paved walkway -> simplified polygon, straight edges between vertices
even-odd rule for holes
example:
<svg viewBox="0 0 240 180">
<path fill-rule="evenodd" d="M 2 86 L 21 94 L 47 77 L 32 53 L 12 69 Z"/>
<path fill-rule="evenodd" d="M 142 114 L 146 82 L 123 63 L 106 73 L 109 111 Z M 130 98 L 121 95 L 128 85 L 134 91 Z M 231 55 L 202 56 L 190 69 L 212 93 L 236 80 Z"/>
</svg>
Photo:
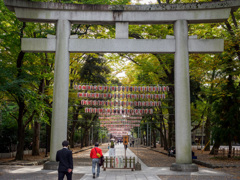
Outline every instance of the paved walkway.
<svg viewBox="0 0 240 180">
<path fill-rule="evenodd" d="M 199 168 L 199 172 L 188 173 L 186 172 L 176 172 L 170 171 L 170 167 L 147 167 L 144 163 L 140 160 L 142 171 L 132 171 L 129 169 L 108 169 L 105 171 L 101 171 L 100 175 L 99 180 L 163 180 L 168 179 L 166 180 L 193 179 L 200 179 L 198 180 L 205 179 L 214 179 L 218 180 L 231 179 L 232 177 L 231 175 L 218 171 L 213 170 L 206 168 Z M 12 167 L 6 166 L 0 166 L 0 179 L 3 180 L 15 179 L 22 180 L 44 180 L 57 180 L 57 171 L 47 170 L 42 170 L 42 166 L 34 166 L 24 167 L 16 166 Z M 77 179 L 86 180 L 92 180 L 91 166 L 74 166 L 74 173 L 73 180 Z M 118 145 L 115 145 L 116 151 L 116 156 L 124 156 L 124 149 L 122 144 Z M 127 149 L 126 155 L 137 158 L 135 154 L 129 149 Z M 108 152 L 103 155 L 108 156 Z"/>
</svg>

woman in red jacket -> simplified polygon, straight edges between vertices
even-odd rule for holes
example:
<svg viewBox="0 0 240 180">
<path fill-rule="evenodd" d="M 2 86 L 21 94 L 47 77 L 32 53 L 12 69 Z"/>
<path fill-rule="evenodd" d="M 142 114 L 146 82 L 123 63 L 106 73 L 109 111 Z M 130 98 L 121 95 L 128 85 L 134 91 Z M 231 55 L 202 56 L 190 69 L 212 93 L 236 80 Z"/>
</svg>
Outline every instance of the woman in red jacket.
<svg viewBox="0 0 240 180">
<path fill-rule="evenodd" d="M 99 148 L 98 147 L 99 145 L 96 141 L 95 146 L 91 151 L 90 156 L 92 159 L 92 168 L 93 178 L 95 178 L 95 168 L 97 164 L 97 177 L 99 177 L 100 171 L 99 160 L 100 160 L 99 158 L 104 155 L 102 155 L 102 150 Z"/>
</svg>

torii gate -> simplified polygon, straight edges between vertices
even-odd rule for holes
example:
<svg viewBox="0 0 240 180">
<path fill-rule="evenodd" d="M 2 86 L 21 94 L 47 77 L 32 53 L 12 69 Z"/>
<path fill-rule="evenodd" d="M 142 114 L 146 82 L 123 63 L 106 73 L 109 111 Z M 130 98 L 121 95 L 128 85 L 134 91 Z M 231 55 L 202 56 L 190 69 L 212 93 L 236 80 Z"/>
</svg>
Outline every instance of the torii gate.
<svg viewBox="0 0 240 180">
<path fill-rule="evenodd" d="M 70 53 L 78 52 L 107 53 L 175 53 L 174 67 L 175 75 L 175 120 L 176 142 L 176 162 L 171 166 L 171 170 L 180 171 L 198 171 L 198 165 L 192 164 L 191 143 L 190 95 L 189 74 L 189 53 L 218 53 L 223 51 L 224 41 L 220 39 L 209 40 L 202 40 L 195 38 L 188 37 L 188 24 L 195 23 L 208 23 L 221 22 L 227 20 L 231 10 L 237 10 L 240 5 L 240 1 L 232 0 L 220 2 L 204 3 L 172 4 L 129 6 L 89 5 L 64 4 L 56 3 L 30 2 L 22 0 L 4 0 L 5 5 L 11 10 L 15 12 L 17 17 L 20 21 L 31 22 L 45 22 L 57 24 L 57 35 L 44 39 L 22 39 L 22 51 L 27 52 L 55 52 L 55 66 L 54 81 L 53 104 L 52 122 L 51 131 L 51 144 L 50 161 L 55 162 L 56 151 L 61 148 L 61 142 L 67 138 L 68 97 L 69 85 L 69 61 Z M 149 39 L 145 40 L 132 39 L 128 39 L 128 24 L 174 24 L 174 37 L 165 39 Z M 71 24 L 116 24 L 116 39 L 79 39 L 75 36 L 70 36 Z"/>
</svg>

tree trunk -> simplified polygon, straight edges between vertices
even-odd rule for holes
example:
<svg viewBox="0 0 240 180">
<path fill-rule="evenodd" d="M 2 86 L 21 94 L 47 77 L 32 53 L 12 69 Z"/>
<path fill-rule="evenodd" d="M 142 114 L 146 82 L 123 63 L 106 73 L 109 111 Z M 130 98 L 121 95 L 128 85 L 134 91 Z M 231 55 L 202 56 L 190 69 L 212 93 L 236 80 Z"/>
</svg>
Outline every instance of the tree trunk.
<svg viewBox="0 0 240 180">
<path fill-rule="evenodd" d="M 208 142 L 210 141 L 210 127 L 211 129 L 210 124 L 210 119 L 211 118 L 207 117 L 205 125 L 205 144 L 206 146 L 207 142 L 208 144 L 205 148 L 204 152 L 205 151 L 210 151 L 210 142 L 209 144 Z"/>
<path fill-rule="evenodd" d="M 37 156 L 40 155 L 39 151 L 40 135 L 40 124 L 38 122 L 34 122 L 34 132 L 33 139 L 32 150 L 32 154 L 33 156 Z"/>
<path fill-rule="evenodd" d="M 25 128 L 23 123 L 23 119 L 24 109 L 25 105 L 24 102 L 20 102 L 19 105 L 18 123 L 18 138 L 17 136 L 18 142 L 17 147 L 17 151 L 16 155 L 15 160 L 23 160 L 24 143 L 25 135 Z"/>
<path fill-rule="evenodd" d="M 164 143 L 163 138 L 164 138 L 162 133 L 160 133 L 160 139 L 161 147 L 164 147 Z M 162 121 L 160 124 L 160 129 L 163 129 L 162 125 Z"/>
<path fill-rule="evenodd" d="M 232 151 L 232 147 L 231 138 L 228 144 L 229 144 L 228 158 L 231 158 Z"/>
<path fill-rule="evenodd" d="M 77 121 L 73 121 L 71 126 L 70 135 L 69 143 L 71 148 L 74 148 L 74 141 L 75 127 L 77 123 Z"/>
<path fill-rule="evenodd" d="M 153 141 L 153 148 L 156 148 L 156 132 L 154 128 L 152 131 L 152 135 L 153 139 L 152 137 Z"/>
<path fill-rule="evenodd" d="M 164 150 L 167 150 L 168 148 L 168 146 L 166 145 L 168 145 L 166 136 L 163 135 L 163 132 L 161 128 L 158 128 L 158 129 L 160 133 L 160 134 L 163 138 L 164 144 L 163 142 L 164 146 Z"/>
<path fill-rule="evenodd" d="M 168 111 L 170 115 L 169 117 L 168 128 L 169 132 L 168 130 L 168 147 L 176 146 L 174 145 L 175 143 L 175 128 L 174 130 L 175 126 L 174 127 L 175 123 L 175 119 L 173 115 L 174 113 L 174 111 L 171 107 Z M 172 101 L 170 101 L 169 106 L 175 107 L 174 106 L 174 102 Z"/>
<path fill-rule="evenodd" d="M 214 150 L 217 149 L 216 154 L 218 154 L 218 150 L 221 144 L 220 141 L 216 141 L 213 146 L 213 147 L 210 152 L 211 155 L 214 155 Z"/>
</svg>

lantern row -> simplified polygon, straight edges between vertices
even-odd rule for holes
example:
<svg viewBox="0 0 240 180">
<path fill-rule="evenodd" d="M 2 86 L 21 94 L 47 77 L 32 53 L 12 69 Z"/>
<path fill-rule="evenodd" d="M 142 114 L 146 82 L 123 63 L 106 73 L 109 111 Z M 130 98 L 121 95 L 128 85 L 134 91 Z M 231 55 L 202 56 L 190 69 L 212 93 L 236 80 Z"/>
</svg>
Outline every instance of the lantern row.
<svg viewBox="0 0 240 180">
<path fill-rule="evenodd" d="M 153 114 L 153 109 L 111 109 L 107 108 L 109 109 L 101 108 L 85 108 L 85 113 L 93 113 L 106 114 L 117 115 L 121 114 L 136 115 L 149 114 Z"/>
<path fill-rule="evenodd" d="M 131 130 L 131 128 L 108 128 L 108 131 L 127 131 Z"/>
<path fill-rule="evenodd" d="M 127 127 L 131 128 L 136 127 L 140 127 L 140 124 L 136 124 L 126 125 L 117 124 L 111 125 L 113 124 L 110 125 L 104 124 L 99 125 L 102 127 L 111 128 L 123 128 Z"/>
<path fill-rule="evenodd" d="M 78 90 L 82 90 L 84 91 L 88 90 L 101 91 L 106 91 L 104 92 L 111 91 L 124 91 L 129 92 L 127 91 L 142 92 L 159 92 L 164 91 L 162 92 L 169 91 L 169 87 L 167 86 L 109 86 L 91 85 L 76 85 L 75 84 L 74 89 Z"/>
<path fill-rule="evenodd" d="M 81 100 L 81 105 L 86 106 L 123 106 L 125 107 L 130 106 L 147 107 L 156 107 L 161 106 L 161 101 L 112 101 L 96 100 Z"/>
<path fill-rule="evenodd" d="M 128 134 L 128 131 L 109 131 L 110 134 L 118 134 L 116 135 L 124 134 Z"/>
<path fill-rule="evenodd" d="M 142 122 L 140 120 L 136 120 L 126 121 L 119 121 L 121 120 L 113 121 L 107 121 L 101 120 L 100 123 L 105 124 L 118 123 L 131 124 L 138 123 Z"/>
<path fill-rule="evenodd" d="M 140 119 L 141 121 L 142 117 L 141 116 L 133 117 L 126 117 L 124 118 L 123 116 L 115 117 L 106 117 L 102 116 L 104 117 L 99 117 L 100 120 L 106 119 L 107 121 L 108 119 L 111 120 L 117 119 L 115 120 L 122 119 L 132 120 L 136 120 Z"/>
<path fill-rule="evenodd" d="M 122 99 L 153 99 L 166 99 L 166 94 L 118 94 L 114 93 L 116 94 L 108 93 L 84 93 L 80 92 L 76 95 L 80 98 L 97 98 L 95 99 L 102 98 L 110 98 L 108 99 L 112 98 L 117 99 L 115 98 Z"/>
</svg>

